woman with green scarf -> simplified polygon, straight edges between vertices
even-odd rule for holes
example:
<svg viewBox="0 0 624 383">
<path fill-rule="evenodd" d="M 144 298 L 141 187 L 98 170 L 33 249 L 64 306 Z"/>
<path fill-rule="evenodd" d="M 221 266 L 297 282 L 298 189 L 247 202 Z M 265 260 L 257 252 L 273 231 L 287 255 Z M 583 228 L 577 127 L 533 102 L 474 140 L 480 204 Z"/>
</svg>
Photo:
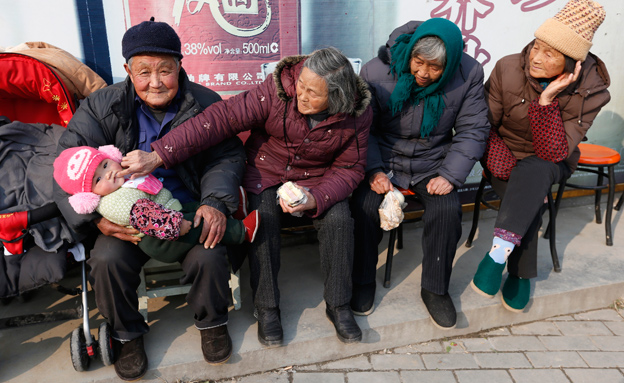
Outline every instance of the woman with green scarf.
<svg viewBox="0 0 624 383">
<path fill-rule="evenodd" d="M 369 139 L 366 178 L 354 193 L 352 200 L 352 211 L 355 221 L 355 253 L 351 307 L 355 314 L 368 315 L 374 310 L 378 253 L 378 245 L 382 237 L 378 208 L 386 193 L 397 187 L 412 190 L 424 204 L 423 262 L 421 297 L 435 325 L 444 329 L 454 328 L 456 321 L 456 310 L 448 292 L 453 260 L 461 232 L 461 207 L 457 192 L 478 159 L 482 156 L 490 127 L 488 120 L 483 85 L 484 75 L 482 65 L 463 52 L 464 43 L 460 29 L 447 19 L 434 18 L 424 22 L 412 21 L 396 29 L 391 35 L 386 45 L 381 47 L 377 56 L 362 67 L 361 76 L 368 82 L 373 98 L 374 121 Z"/>
</svg>

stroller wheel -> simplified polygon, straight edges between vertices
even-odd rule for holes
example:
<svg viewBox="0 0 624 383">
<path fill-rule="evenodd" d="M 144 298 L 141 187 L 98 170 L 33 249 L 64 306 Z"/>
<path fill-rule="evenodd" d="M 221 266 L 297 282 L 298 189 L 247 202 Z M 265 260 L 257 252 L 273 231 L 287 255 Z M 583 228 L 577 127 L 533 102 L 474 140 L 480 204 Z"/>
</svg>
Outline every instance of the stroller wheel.
<svg viewBox="0 0 624 383">
<path fill-rule="evenodd" d="M 111 366 L 114 362 L 114 356 L 113 352 L 110 326 L 106 321 L 100 324 L 98 332 L 98 347 L 100 356 L 102 363 L 106 366 Z"/>
<path fill-rule="evenodd" d="M 79 372 L 83 372 L 88 368 L 90 361 L 87 351 L 86 346 L 86 342 L 82 326 L 78 327 L 71 333 L 70 342 L 70 348 L 72 363 L 75 370 Z"/>
</svg>

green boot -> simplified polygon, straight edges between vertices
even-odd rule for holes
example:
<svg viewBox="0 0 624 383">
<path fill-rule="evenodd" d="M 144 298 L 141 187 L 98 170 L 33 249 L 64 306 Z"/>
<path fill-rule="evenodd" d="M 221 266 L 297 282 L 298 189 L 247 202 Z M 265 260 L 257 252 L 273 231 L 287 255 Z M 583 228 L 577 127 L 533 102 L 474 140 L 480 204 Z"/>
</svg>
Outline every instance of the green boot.
<svg viewBox="0 0 624 383">
<path fill-rule="evenodd" d="M 489 298 L 493 298 L 500 289 L 502 278 L 502 274 L 506 265 L 506 263 L 501 264 L 497 263 L 490 257 L 488 252 L 480 263 L 471 283 L 472 288 L 478 293 Z"/>
<path fill-rule="evenodd" d="M 516 276 L 509 274 L 509 275 L 504 284 L 502 290 L 502 296 L 501 298 L 503 306 L 507 309 L 514 312 L 522 312 L 528 303 L 530 296 L 530 279 L 522 279 Z"/>
</svg>

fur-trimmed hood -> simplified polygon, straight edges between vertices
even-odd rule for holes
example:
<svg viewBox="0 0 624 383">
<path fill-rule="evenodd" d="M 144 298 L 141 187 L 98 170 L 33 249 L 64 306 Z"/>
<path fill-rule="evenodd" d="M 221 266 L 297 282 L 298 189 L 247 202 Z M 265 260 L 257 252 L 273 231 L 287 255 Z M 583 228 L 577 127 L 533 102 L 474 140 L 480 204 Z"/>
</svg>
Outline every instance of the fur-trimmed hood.
<svg viewBox="0 0 624 383">
<path fill-rule="evenodd" d="M 296 83 L 303 66 L 304 61 L 309 57 L 308 55 L 286 56 L 277 64 L 273 74 L 273 79 L 277 89 L 277 96 L 284 101 L 288 101 L 296 96 Z M 369 105 L 371 100 L 371 95 L 366 82 L 360 76 L 356 74 L 357 80 L 357 87 L 358 95 L 354 101 L 355 105 L 353 116 L 357 117 L 361 116 Z"/>
</svg>

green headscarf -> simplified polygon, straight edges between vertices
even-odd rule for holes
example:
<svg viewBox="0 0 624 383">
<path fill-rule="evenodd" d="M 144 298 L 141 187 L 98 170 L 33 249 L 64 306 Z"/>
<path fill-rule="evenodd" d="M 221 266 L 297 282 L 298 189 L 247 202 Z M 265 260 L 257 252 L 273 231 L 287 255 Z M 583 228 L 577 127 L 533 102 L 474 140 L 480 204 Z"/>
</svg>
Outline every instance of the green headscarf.
<svg viewBox="0 0 624 383">
<path fill-rule="evenodd" d="M 397 38 L 394 45 L 390 48 L 392 60 L 390 66 L 391 72 L 398 76 L 397 83 L 388 103 L 394 115 L 399 113 L 408 99 L 414 105 L 423 99 L 424 105 L 423 119 L 420 131 L 422 137 L 428 137 L 431 132 L 437 125 L 445 106 L 443 88 L 454 75 L 458 68 L 461 60 L 464 44 L 460 29 L 449 20 L 441 18 L 432 18 L 420 25 L 413 34 L 403 34 Z M 440 79 L 426 87 L 419 87 L 410 71 L 410 57 L 413 47 L 419 39 L 427 36 L 437 36 L 444 42 L 446 50 L 446 65 Z"/>
</svg>

